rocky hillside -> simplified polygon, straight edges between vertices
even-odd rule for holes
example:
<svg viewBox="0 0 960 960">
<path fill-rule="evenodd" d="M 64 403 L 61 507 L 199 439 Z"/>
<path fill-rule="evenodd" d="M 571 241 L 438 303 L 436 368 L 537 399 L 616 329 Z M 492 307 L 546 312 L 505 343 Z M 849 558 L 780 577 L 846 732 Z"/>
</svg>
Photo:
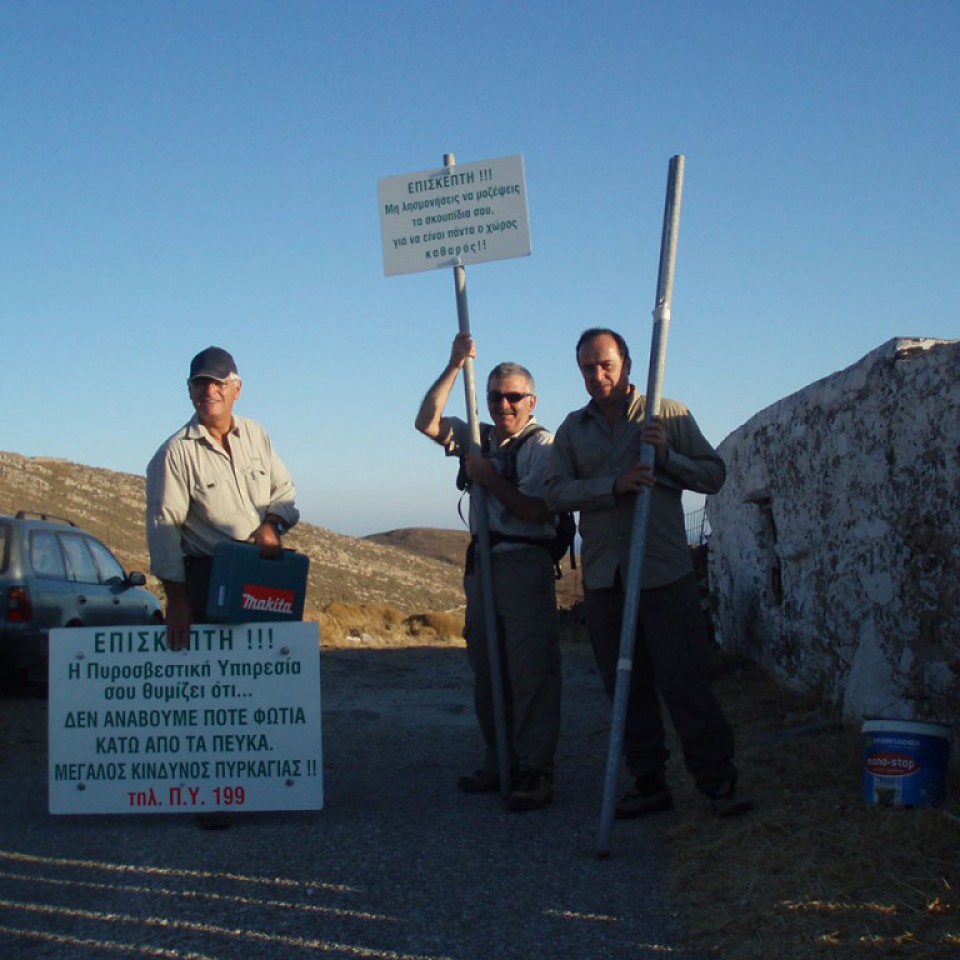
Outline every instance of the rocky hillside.
<svg viewBox="0 0 960 960">
<path fill-rule="evenodd" d="M 306 616 L 311 618 L 334 601 L 350 604 L 385 605 L 408 614 L 458 608 L 462 603 L 460 560 L 450 562 L 455 555 L 462 556 L 464 533 L 453 531 L 399 531 L 380 537 L 359 539 L 301 522 L 286 539 L 286 545 L 309 555 L 311 561 Z M 60 515 L 89 530 L 108 544 L 128 570 L 149 570 L 144 527 L 145 483 L 143 476 L 119 473 L 62 460 L 0 452 L 0 514 L 23 510 Z M 410 545 L 427 540 L 432 548 L 421 552 Z M 403 545 L 394 544 L 395 539 L 404 539 Z"/>
</svg>

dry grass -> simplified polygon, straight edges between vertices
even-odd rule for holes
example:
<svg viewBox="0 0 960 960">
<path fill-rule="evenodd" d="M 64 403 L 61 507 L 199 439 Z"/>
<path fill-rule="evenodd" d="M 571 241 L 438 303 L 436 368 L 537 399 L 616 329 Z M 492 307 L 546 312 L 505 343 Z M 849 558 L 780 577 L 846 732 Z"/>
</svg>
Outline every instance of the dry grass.
<svg viewBox="0 0 960 960">
<path fill-rule="evenodd" d="M 321 647 L 353 646 L 361 644 L 365 647 L 418 646 L 454 645 L 461 643 L 464 618 L 462 610 L 429 612 L 410 615 L 383 604 L 358 604 L 335 601 L 326 605 L 317 617 L 320 627 Z"/>
<path fill-rule="evenodd" d="M 672 883 L 690 921 L 693 942 L 727 960 L 805 960 L 856 957 L 960 958 L 960 783 L 951 777 L 946 805 L 935 809 L 882 808 L 864 803 L 862 796 L 863 763 L 860 730 L 823 721 L 809 702 L 780 689 L 751 666 L 742 665 L 718 678 L 717 690 L 737 731 L 743 792 L 757 801 L 757 811 L 737 821 L 719 822 L 701 812 L 700 801 L 689 791 L 677 798 L 682 815 L 671 833 Z"/>
</svg>

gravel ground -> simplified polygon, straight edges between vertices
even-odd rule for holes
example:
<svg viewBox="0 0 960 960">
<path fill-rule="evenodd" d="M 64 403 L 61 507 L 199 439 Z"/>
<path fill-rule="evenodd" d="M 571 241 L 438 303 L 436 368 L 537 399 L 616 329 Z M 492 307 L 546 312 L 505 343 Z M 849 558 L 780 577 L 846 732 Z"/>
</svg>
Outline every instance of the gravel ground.
<svg viewBox="0 0 960 960">
<path fill-rule="evenodd" d="M 511 815 L 497 795 L 465 796 L 453 786 L 457 775 L 474 768 L 481 753 L 471 706 L 470 678 L 462 648 L 324 649 L 322 667 L 325 808 L 315 813 L 241 815 L 224 831 L 200 831 L 190 815 L 50 816 L 47 809 L 45 703 L 7 695 L 0 699 L 0 958 L 58 960 L 115 957 L 156 957 L 168 960 L 287 957 L 525 960 L 542 955 L 555 960 L 700 960 L 702 955 L 686 940 L 682 905 L 672 902 L 667 889 L 665 837 L 670 818 L 615 824 L 612 859 L 598 860 L 596 849 L 609 711 L 591 664 L 580 650 L 565 655 L 565 712 L 554 805 L 542 811 Z"/>
</svg>

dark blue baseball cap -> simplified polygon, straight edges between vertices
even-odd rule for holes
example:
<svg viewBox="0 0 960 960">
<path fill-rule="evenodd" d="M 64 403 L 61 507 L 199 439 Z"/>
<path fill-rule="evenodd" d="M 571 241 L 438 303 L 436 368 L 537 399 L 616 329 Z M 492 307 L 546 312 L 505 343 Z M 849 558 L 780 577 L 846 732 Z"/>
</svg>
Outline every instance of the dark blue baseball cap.
<svg viewBox="0 0 960 960">
<path fill-rule="evenodd" d="M 190 368 L 189 380 L 204 377 L 223 381 L 228 379 L 232 374 L 237 375 L 237 367 L 231 354 L 219 347 L 211 346 L 196 355 L 191 361 Z"/>
</svg>

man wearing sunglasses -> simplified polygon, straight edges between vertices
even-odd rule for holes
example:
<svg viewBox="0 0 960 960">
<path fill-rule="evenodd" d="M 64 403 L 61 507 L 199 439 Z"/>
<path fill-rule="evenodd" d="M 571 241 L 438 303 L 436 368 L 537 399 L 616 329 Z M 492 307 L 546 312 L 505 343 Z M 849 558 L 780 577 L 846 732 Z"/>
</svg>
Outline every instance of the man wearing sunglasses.
<svg viewBox="0 0 960 960">
<path fill-rule="evenodd" d="M 195 416 L 163 444 L 148 464 L 146 525 L 152 572 L 161 580 L 167 599 L 166 617 L 169 647 L 174 650 L 188 647 L 191 623 L 204 622 L 214 547 L 223 540 L 250 541 L 258 545 L 265 556 L 281 550 L 281 536 L 299 520 L 293 483 L 262 425 L 233 415 L 233 407 L 243 387 L 232 355 L 219 347 L 209 347 L 192 358 L 187 385 Z"/>
<path fill-rule="evenodd" d="M 629 819 L 669 809 L 674 805 L 665 777 L 667 754 L 659 698 L 667 705 L 690 774 L 719 817 L 746 813 L 753 805 L 735 796 L 734 736 L 709 686 L 709 642 L 686 536 L 681 496 L 684 488 L 706 494 L 717 493 L 725 479 L 725 464 L 703 436 L 688 409 L 678 401 L 663 399 L 659 417 L 646 421 L 645 398 L 630 381 L 631 358 L 623 337 L 607 327 L 585 330 L 576 346 L 577 361 L 590 402 L 567 417 L 558 431 L 543 491 L 552 508 L 579 511 L 587 627 L 607 694 L 614 695 L 636 495 L 646 488 L 650 504 L 623 750 L 634 783 L 614 807 L 617 819 Z M 643 443 L 654 447 L 653 467 L 640 460 Z"/>
<path fill-rule="evenodd" d="M 559 637 L 553 562 L 547 546 L 556 531 L 555 519 L 542 500 L 541 487 L 553 437 L 535 421 L 536 388 L 528 369 L 516 363 L 499 363 L 487 377 L 486 396 L 491 423 L 481 425 L 482 455 L 469 454 L 470 430 L 465 420 L 442 415 L 452 388 L 468 357 L 476 357 L 475 342 L 465 333 L 454 338 L 449 361 L 422 401 L 415 427 L 461 460 L 468 484 L 478 484 L 485 489 L 497 633 L 500 643 L 512 782 L 506 806 L 517 813 L 545 807 L 553 798 L 554 759 L 559 733 L 561 686 Z M 475 708 L 486 747 L 481 767 L 457 780 L 458 787 L 468 794 L 500 791 L 490 667 L 478 569 L 472 561 L 472 542 L 464 582 L 467 603 L 464 635 L 475 680 Z M 475 531 L 474 506 L 471 502 L 471 531 Z"/>
</svg>

